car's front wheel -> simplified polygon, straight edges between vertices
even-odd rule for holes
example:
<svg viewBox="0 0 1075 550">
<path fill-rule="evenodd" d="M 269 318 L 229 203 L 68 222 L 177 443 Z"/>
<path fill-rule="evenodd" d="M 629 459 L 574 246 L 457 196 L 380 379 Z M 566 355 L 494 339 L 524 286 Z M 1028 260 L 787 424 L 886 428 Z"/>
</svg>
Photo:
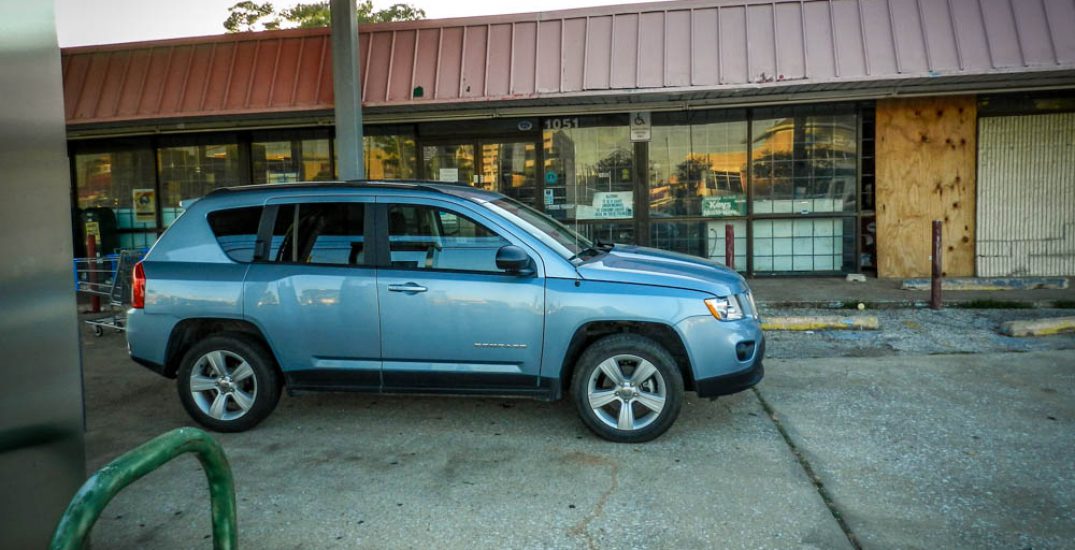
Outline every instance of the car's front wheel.
<svg viewBox="0 0 1075 550">
<path fill-rule="evenodd" d="M 666 431 L 674 422 L 681 408 L 684 390 L 682 376 L 674 359 L 662 346 L 651 339 L 635 334 L 619 334 L 600 339 L 587 348 L 578 361 L 572 381 L 572 394 L 581 419 L 597 435 L 614 442 L 644 442 L 654 439 Z"/>
<path fill-rule="evenodd" d="M 226 432 L 238 432 L 252 428 L 271 413 L 277 404 L 280 393 L 279 379 L 272 357 L 257 340 L 241 334 L 225 334 L 207 338 L 196 344 L 185 354 L 177 374 L 178 393 L 183 406 L 195 421 L 215 431 Z"/>
</svg>

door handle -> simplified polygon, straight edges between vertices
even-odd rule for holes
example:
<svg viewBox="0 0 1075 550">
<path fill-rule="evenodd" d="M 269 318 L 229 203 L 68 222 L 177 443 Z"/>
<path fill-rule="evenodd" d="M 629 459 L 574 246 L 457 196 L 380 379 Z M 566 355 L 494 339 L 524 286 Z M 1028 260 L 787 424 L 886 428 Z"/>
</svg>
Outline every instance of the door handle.
<svg viewBox="0 0 1075 550">
<path fill-rule="evenodd" d="M 427 288 L 414 283 L 407 283 L 405 284 L 391 284 L 387 287 L 390 292 L 396 292 L 415 293 L 427 291 Z"/>
</svg>

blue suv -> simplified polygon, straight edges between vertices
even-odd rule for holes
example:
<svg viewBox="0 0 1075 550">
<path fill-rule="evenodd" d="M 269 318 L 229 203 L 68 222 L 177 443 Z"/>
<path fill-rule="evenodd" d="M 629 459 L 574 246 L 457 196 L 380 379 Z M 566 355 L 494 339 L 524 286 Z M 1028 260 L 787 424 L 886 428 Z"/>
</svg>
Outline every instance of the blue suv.
<svg viewBox="0 0 1075 550">
<path fill-rule="evenodd" d="M 686 390 L 708 398 L 746 390 L 762 380 L 764 340 L 751 292 L 741 275 L 704 259 L 647 248 L 590 241 L 546 215 L 502 195 L 469 187 L 415 182 L 289 184 L 220 189 L 191 204 L 135 268 L 127 334 L 132 359 L 177 382 L 180 402 L 197 422 L 217 431 L 249 430 L 273 411 L 281 392 L 336 391 L 517 396 L 554 400 L 568 392 L 586 426 L 602 438 L 623 442 L 645 442 L 665 432 L 678 416 Z"/>
</svg>

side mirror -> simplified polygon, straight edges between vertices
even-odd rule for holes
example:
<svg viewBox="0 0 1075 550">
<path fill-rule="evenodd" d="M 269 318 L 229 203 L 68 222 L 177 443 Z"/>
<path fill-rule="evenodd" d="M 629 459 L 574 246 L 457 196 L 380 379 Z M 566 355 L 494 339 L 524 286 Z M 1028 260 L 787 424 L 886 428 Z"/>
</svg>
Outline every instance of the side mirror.
<svg viewBox="0 0 1075 550">
<path fill-rule="evenodd" d="M 527 274 L 531 273 L 530 267 L 531 261 L 530 257 L 522 248 L 512 245 L 507 245 L 502 247 L 497 251 L 496 258 L 496 264 L 497 268 L 509 273 L 522 274 Z"/>
</svg>

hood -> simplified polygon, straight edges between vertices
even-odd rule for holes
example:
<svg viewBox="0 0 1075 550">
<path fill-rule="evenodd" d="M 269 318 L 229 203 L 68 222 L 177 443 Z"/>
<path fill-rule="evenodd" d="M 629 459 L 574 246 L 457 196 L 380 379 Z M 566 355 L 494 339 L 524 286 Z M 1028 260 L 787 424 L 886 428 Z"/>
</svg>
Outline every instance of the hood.
<svg viewBox="0 0 1075 550">
<path fill-rule="evenodd" d="M 583 279 L 671 287 L 700 291 L 722 296 L 744 292 L 748 287 L 742 276 L 718 263 L 694 256 L 650 248 L 618 244 L 611 250 L 577 266 L 577 271 Z"/>
</svg>

